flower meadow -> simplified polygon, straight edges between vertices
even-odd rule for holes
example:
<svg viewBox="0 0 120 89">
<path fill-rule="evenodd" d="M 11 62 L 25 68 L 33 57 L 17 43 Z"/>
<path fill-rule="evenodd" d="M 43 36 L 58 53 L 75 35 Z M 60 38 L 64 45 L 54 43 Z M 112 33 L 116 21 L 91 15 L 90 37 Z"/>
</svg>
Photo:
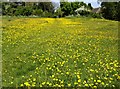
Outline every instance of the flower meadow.
<svg viewBox="0 0 120 89">
<path fill-rule="evenodd" d="M 82 18 L 3 18 L 3 22 L 2 41 L 3 41 L 2 46 L 2 83 L 4 87 L 82 87 L 97 88 L 104 87 L 102 88 L 109 87 L 120 87 L 120 67 L 118 57 L 118 21 L 112 21 L 103 19 L 99 19 L 87 18 Z"/>
</svg>

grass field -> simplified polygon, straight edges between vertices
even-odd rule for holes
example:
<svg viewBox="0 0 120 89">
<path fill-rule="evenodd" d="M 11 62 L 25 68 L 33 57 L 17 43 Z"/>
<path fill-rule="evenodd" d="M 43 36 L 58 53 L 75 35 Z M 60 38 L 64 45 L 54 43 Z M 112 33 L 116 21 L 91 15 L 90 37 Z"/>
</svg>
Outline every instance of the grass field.
<svg viewBox="0 0 120 89">
<path fill-rule="evenodd" d="M 6 86 L 17 87 L 21 86 L 34 87 L 90 87 L 94 88 L 101 87 L 120 87 L 120 67 L 118 57 L 118 21 L 113 21 L 101 19 L 85 18 L 3 18 L 3 33 L 2 38 L 3 42 L 2 55 L 2 60 L 3 86 L 8 87 Z"/>
</svg>

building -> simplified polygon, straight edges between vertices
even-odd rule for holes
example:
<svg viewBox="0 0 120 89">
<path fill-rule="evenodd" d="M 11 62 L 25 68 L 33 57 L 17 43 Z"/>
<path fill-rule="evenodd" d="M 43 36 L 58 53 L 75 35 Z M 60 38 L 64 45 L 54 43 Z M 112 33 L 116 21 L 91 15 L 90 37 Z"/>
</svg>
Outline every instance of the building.
<svg viewBox="0 0 120 89">
<path fill-rule="evenodd" d="M 92 9 L 92 13 L 100 13 L 101 11 L 101 7 L 97 7 L 99 8 L 94 8 Z"/>
</svg>

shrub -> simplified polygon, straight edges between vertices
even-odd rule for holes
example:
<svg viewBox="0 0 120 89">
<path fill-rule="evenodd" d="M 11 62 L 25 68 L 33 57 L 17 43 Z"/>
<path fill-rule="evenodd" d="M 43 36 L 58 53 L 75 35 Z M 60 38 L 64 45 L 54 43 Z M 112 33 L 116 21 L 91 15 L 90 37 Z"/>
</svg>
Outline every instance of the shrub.
<svg viewBox="0 0 120 89">
<path fill-rule="evenodd" d="M 99 13 L 90 13 L 90 16 L 94 18 L 102 18 L 102 15 Z"/>
</svg>

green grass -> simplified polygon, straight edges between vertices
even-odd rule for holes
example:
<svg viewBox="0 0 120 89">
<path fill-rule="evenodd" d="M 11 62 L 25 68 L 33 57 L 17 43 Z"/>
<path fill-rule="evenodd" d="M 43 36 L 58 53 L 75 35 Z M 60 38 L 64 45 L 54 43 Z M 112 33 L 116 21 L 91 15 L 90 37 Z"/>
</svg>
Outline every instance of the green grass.
<svg viewBox="0 0 120 89">
<path fill-rule="evenodd" d="M 39 87 L 37 86 L 50 87 L 50 86 L 57 87 L 66 87 L 71 86 L 76 87 L 80 86 L 81 87 L 94 87 L 92 88 L 101 87 L 120 87 L 120 73 L 118 55 L 118 21 L 112 21 L 103 19 L 83 18 L 26 18 L 9 18 L 3 17 L 3 40 L 2 57 L 3 65 L 2 69 L 3 79 L 3 86 L 7 87 L 8 86 L 34 86 Z"/>
</svg>

